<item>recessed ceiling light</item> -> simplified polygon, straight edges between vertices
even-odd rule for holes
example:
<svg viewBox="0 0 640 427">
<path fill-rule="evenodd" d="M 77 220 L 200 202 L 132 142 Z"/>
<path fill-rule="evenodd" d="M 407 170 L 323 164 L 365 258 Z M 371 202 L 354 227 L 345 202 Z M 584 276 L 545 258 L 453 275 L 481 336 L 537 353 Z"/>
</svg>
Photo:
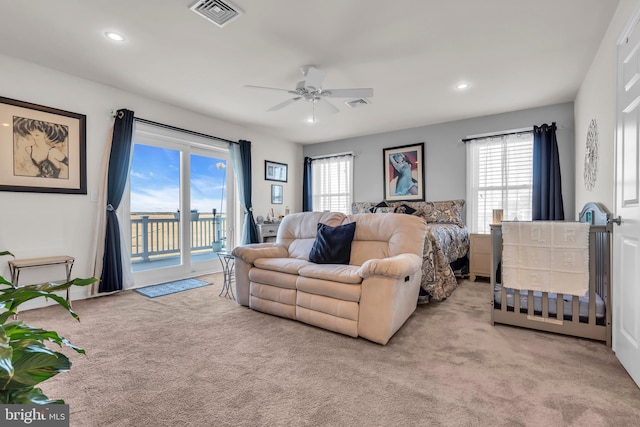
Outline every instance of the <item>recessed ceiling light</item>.
<svg viewBox="0 0 640 427">
<path fill-rule="evenodd" d="M 120 42 L 125 40 L 125 37 L 122 35 L 118 33 L 112 32 L 105 32 L 105 36 L 110 39 L 114 41 L 118 41 Z"/>
<path fill-rule="evenodd" d="M 466 89 L 470 87 L 470 84 L 466 82 L 461 82 L 456 85 L 456 89 L 461 90 L 462 90 Z"/>
<path fill-rule="evenodd" d="M 306 119 L 306 122 L 310 124 L 312 124 L 316 123 L 316 121 L 314 117 L 310 117 Z"/>
</svg>

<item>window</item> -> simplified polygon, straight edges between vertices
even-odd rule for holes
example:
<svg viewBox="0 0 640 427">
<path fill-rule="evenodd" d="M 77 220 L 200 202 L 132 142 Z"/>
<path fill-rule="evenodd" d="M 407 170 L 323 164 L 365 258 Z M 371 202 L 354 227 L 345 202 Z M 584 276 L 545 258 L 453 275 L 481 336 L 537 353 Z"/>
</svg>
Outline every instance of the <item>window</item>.
<svg viewBox="0 0 640 427">
<path fill-rule="evenodd" d="M 321 211 L 342 212 L 348 215 L 351 211 L 353 179 L 353 155 L 341 155 L 337 156 L 312 160 L 312 206 L 314 211 Z"/>
<path fill-rule="evenodd" d="M 533 134 L 529 133 L 518 134 L 473 140 L 467 143 L 468 182 L 467 189 L 468 211 L 468 227 L 471 233 L 489 233 L 494 209 L 503 209 L 503 219 L 508 220 L 531 220 L 532 199 Z"/>
</svg>

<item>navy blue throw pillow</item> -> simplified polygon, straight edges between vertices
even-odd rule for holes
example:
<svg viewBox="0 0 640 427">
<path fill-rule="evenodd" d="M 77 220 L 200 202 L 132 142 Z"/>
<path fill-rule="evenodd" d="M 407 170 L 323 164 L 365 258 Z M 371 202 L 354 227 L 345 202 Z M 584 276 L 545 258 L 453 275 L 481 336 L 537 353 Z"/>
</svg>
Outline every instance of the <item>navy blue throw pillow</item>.
<svg viewBox="0 0 640 427">
<path fill-rule="evenodd" d="M 356 222 L 346 224 L 335 227 L 332 227 L 318 222 L 316 239 L 309 254 L 309 261 L 319 264 L 349 264 L 350 258 L 351 246 L 355 232 Z"/>
</svg>

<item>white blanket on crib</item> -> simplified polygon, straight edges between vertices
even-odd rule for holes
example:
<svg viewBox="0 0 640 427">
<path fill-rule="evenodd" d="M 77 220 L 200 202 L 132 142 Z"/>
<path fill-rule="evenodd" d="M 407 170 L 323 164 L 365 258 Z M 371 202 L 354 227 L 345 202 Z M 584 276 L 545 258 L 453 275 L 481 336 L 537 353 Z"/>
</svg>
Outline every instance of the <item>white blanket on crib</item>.
<svg viewBox="0 0 640 427">
<path fill-rule="evenodd" d="M 573 222 L 533 221 L 535 222 L 502 222 L 503 241 L 502 274 L 503 287 L 557 293 L 583 296 L 587 293 L 589 284 L 589 224 Z"/>
</svg>

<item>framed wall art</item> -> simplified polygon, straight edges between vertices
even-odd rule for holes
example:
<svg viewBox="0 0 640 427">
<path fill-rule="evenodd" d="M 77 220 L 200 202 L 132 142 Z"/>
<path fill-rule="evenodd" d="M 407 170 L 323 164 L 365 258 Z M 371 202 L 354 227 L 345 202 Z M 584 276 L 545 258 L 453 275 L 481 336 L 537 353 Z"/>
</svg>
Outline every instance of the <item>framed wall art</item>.
<svg viewBox="0 0 640 427">
<path fill-rule="evenodd" d="M 384 200 L 391 201 L 421 201 L 425 199 L 425 192 L 424 165 L 423 161 L 424 151 L 424 143 L 388 148 L 383 149 L 384 195 L 383 193 Z"/>
<path fill-rule="evenodd" d="M 281 163 L 265 160 L 265 180 L 283 182 L 287 182 L 288 166 L 287 164 Z"/>
<path fill-rule="evenodd" d="M 0 97 L 0 191 L 82 194 L 87 194 L 86 181 L 86 115 L 79 114 L 7 98 Z"/>
<path fill-rule="evenodd" d="M 283 186 L 281 185 L 271 185 L 271 203 L 274 204 L 283 204 Z"/>
</svg>

